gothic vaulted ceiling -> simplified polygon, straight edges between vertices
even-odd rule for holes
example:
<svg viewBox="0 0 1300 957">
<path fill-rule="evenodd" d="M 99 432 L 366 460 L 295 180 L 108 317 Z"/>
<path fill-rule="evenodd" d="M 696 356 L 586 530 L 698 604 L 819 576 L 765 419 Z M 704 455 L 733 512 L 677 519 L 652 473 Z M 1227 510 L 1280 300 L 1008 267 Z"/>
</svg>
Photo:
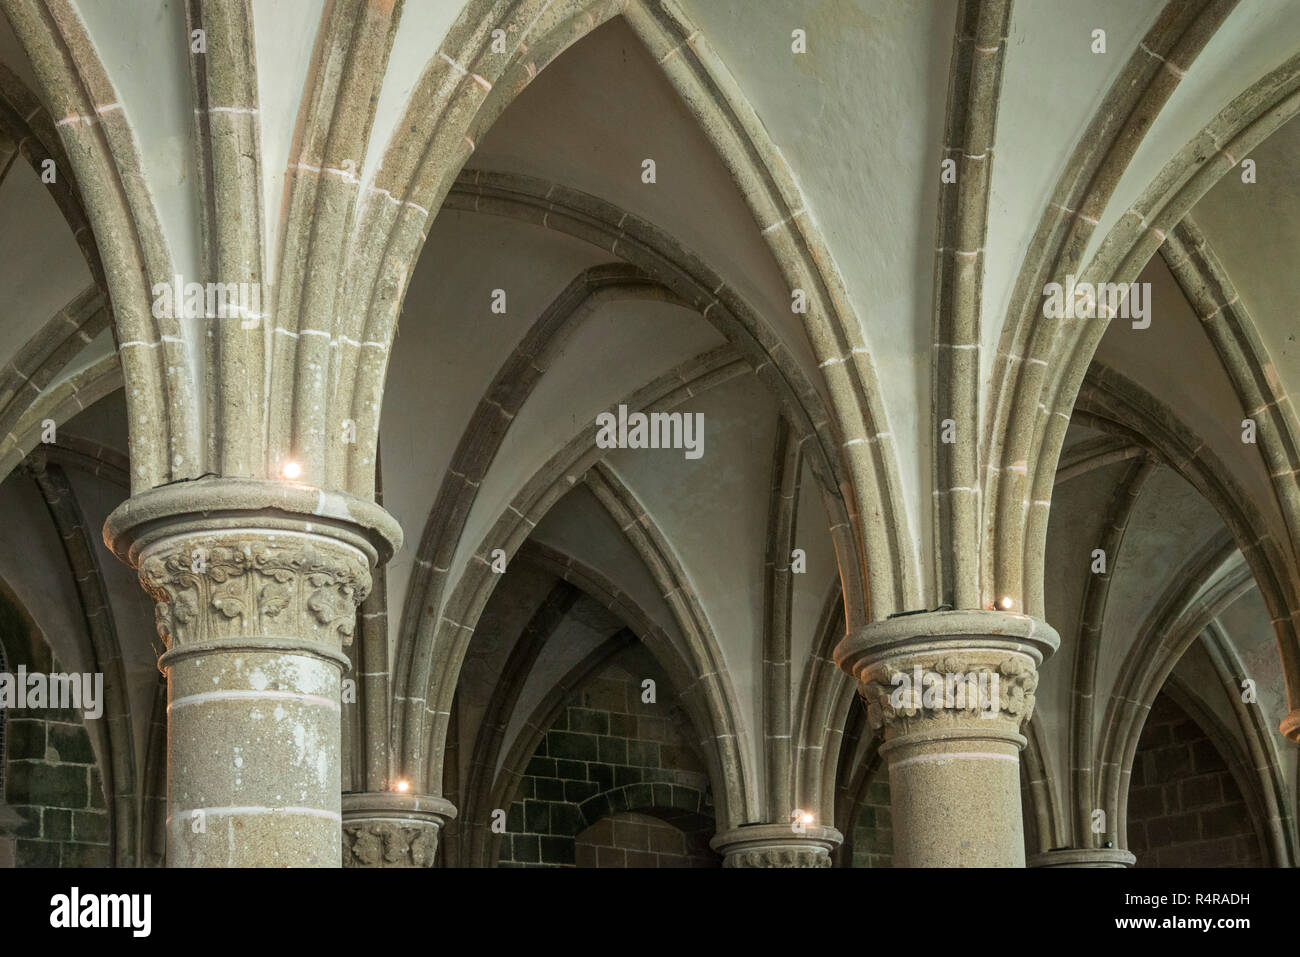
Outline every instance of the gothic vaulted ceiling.
<svg viewBox="0 0 1300 957">
<path fill-rule="evenodd" d="M 832 662 L 844 630 L 914 609 L 1011 607 L 1045 618 L 1062 641 L 1043 669 L 1030 745 L 1041 768 L 1041 850 L 1079 839 L 1100 807 L 1122 840 L 1127 776 L 1146 708 L 1169 687 L 1242 763 L 1265 814 L 1272 863 L 1295 862 L 1296 745 L 1281 730 L 1299 705 L 1300 432 L 1290 396 L 1299 389 L 1300 5 L 1279 0 L 926 0 L 398 0 L 47 0 L 3 0 L 0 24 L 0 305 L 0 575 L 63 661 L 91 663 L 105 640 L 77 583 L 93 571 L 108 609 L 122 720 L 94 744 L 146 784 L 157 702 L 156 640 L 150 603 L 98 532 L 127 495 L 210 473 L 272 478 L 294 458 L 307 485 L 377 498 L 404 531 L 357 632 L 387 720 L 351 732 L 353 786 L 367 786 L 367 749 L 480 824 L 562 698 L 611 661 L 679 697 L 720 826 L 776 820 L 806 806 L 829 824 L 870 758 L 851 681 Z M 264 302 L 242 347 L 202 316 L 149 317 L 160 282 L 260 283 Z M 681 413 L 697 446 L 604 448 L 597 417 L 620 409 Z M 1055 317 L 1043 311 L 1047 284 L 1137 284 L 1106 316 Z M 466 836 L 458 861 L 487 861 Z"/>
</svg>

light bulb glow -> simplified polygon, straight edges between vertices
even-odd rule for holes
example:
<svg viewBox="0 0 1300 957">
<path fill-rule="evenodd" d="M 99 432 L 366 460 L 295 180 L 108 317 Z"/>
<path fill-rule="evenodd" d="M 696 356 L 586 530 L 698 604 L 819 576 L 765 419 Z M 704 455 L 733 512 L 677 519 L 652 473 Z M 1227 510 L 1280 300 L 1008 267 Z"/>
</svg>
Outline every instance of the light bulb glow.
<svg viewBox="0 0 1300 957">
<path fill-rule="evenodd" d="M 410 786 L 408 782 L 403 780 L 394 783 L 393 790 L 404 793 L 408 791 Z"/>
<path fill-rule="evenodd" d="M 302 470 L 300 464 L 295 461 L 289 461 L 284 464 L 280 472 L 284 478 L 290 480 L 296 480 L 301 476 Z"/>
<path fill-rule="evenodd" d="M 1013 605 L 1013 601 L 1011 597 L 1007 596 L 1001 599 L 1001 607 L 1005 610 L 1009 610 Z"/>
</svg>

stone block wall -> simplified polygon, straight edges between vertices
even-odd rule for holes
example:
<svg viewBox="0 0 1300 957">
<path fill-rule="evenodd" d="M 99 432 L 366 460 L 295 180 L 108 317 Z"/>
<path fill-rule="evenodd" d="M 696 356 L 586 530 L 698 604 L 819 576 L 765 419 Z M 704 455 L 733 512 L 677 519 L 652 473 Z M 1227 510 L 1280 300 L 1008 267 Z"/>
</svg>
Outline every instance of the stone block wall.
<svg viewBox="0 0 1300 957">
<path fill-rule="evenodd" d="M 878 758 L 870 776 L 865 795 L 858 808 L 853 827 L 850 867 L 858 868 L 892 868 L 892 832 L 891 801 L 888 766 L 886 762 Z"/>
<path fill-rule="evenodd" d="M 580 833 L 575 840 L 576 865 L 581 868 L 615 868 L 638 867 L 667 868 L 720 866 L 718 857 L 708 846 L 708 834 L 700 832 L 690 836 L 668 822 L 643 814 L 621 812 L 600 820 Z"/>
<path fill-rule="evenodd" d="M 1128 804 L 1128 848 L 1136 855 L 1138 867 L 1239 867 L 1263 865 L 1261 849 L 1246 802 L 1217 746 L 1169 695 L 1158 695 L 1142 732 L 1135 755 Z"/>
<path fill-rule="evenodd" d="M 583 862 L 577 858 L 578 835 L 586 833 L 589 848 L 607 847 L 604 861 L 620 861 L 622 866 L 650 866 L 648 857 L 628 856 L 627 851 L 649 852 L 650 832 L 629 826 L 629 811 L 648 829 L 641 817 L 651 817 L 681 834 L 680 856 L 689 857 L 713 835 L 713 814 L 707 774 L 695 750 L 688 743 L 693 735 L 683 709 L 661 695 L 657 704 L 642 703 L 639 678 L 613 665 L 577 694 L 548 730 L 528 764 L 507 815 L 507 833 L 500 838 L 499 866 L 579 866 L 592 860 L 592 851 L 584 851 Z M 665 834 L 657 832 L 664 853 L 672 857 Z M 590 828 L 612 817 L 610 830 Z"/>
<path fill-rule="evenodd" d="M 0 865 L 49 867 L 104 866 L 109 865 L 109 821 L 100 775 L 90 742 L 77 714 L 53 709 L 27 710 L 6 715 L 4 804 L 0 809 L 0 846 L 8 842 L 12 859 L 6 862 L 0 850 Z"/>
<path fill-rule="evenodd" d="M 79 711 L 72 709 L 0 709 L 0 867 L 102 867 L 110 865 L 109 816 L 95 752 Z M 0 638 L 7 650 L 0 654 L 0 671 L 12 672 L 22 663 L 29 673 L 65 671 L 40 634 L 32 634 L 28 620 L 5 602 L 0 600 Z"/>
</svg>

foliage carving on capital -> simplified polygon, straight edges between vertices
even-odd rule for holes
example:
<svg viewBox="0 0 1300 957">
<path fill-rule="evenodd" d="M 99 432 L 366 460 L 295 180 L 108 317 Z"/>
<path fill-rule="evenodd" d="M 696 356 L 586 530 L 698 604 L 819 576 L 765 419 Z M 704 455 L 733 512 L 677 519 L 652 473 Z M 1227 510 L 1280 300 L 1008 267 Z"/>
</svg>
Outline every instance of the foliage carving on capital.
<svg viewBox="0 0 1300 957">
<path fill-rule="evenodd" d="M 367 561 L 352 549 L 324 540 L 316 542 L 280 535 L 263 537 L 248 533 L 240 536 L 195 536 L 169 540 L 165 546 L 145 552 L 138 571 L 143 588 L 156 600 L 155 615 L 158 634 L 169 647 L 191 641 L 245 635 L 307 637 L 324 642 L 349 644 L 355 630 L 355 610 L 371 589 L 371 578 Z"/>
<path fill-rule="evenodd" d="M 343 823 L 343 863 L 344 867 L 417 868 L 433 867 L 438 843 L 438 827 L 431 823 L 410 824 L 394 821 L 372 821 L 361 823 Z"/>
<path fill-rule="evenodd" d="M 724 860 L 723 868 L 829 868 L 832 864 L 829 854 L 821 848 L 801 848 L 784 845 L 768 847 L 759 846 L 740 849 L 727 854 Z"/>
<path fill-rule="evenodd" d="M 1037 669 L 1032 661 L 1022 656 L 1011 656 L 998 661 L 971 662 L 957 655 L 947 655 L 925 666 L 917 660 L 874 669 L 860 688 L 872 730 L 904 731 L 922 722 L 962 721 L 992 719 L 1012 722 L 1018 728 L 1032 717 L 1038 680 Z"/>
</svg>

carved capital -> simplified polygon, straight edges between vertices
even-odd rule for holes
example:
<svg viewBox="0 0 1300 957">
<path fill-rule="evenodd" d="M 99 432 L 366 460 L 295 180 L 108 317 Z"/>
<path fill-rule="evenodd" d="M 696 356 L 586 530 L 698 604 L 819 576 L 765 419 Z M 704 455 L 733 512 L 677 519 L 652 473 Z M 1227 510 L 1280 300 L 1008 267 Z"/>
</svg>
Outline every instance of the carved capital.
<svg viewBox="0 0 1300 957">
<path fill-rule="evenodd" d="M 104 523 L 104 540 L 121 560 L 137 569 L 142 586 L 155 600 L 157 629 L 172 658 L 205 652 L 212 641 L 228 646 L 234 638 L 259 648 L 292 646 L 346 665 L 340 646 L 351 641 L 357 608 L 371 588 L 370 570 L 390 558 L 402 541 L 400 525 L 378 505 L 344 492 L 264 479 L 205 476 L 138 492 L 117 507 Z"/>
<path fill-rule="evenodd" d="M 872 729 L 904 734 L 922 726 L 964 725 L 973 721 L 1009 723 L 1018 729 L 1032 717 L 1039 678 L 1033 660 L 1023 655 L 1002 655 L 996 652 L 972 652 L 965 655 L 951 654 L 940 657 L 893 657 L 870 668 L 860 688 Z"/>
<path fill-rule="evenodd" d="M 1038 683 L 1038 665 L 1059 646 L 1059 637 L 1048 624 L 1028 616 L 1002 612 L 971 610 L 904 615 L 873 623 L 844 639 L 836 650 L 836 662 L 857 679 L 872 728 L 891 741 L 918 735 L 950 737 L 996 737 L 1024 744 L 1018 730 L 1032 717 Z"/>
<path fill-rule="evenodd" d="M 342 855 L 344 867 L 393 868 L 413 868 L 432 867 L 435 861 L 440 831 L 443 825 L 456 816 L 456 809 L 446 800 L 436 796 L 389 792 L 344 794 L 343 801 Z"/>
<path fill-rule="evenodd" d="M 345 823 L 343 827 L 343 867 L 372 867 L 391 868 L 432 867 L 436 856 L 438 841 L 438 826 L 424 822 L 404 825 L 394 821 Z"/>
<path fill-rule="evenodd" d="M 736 851 L 727 855 L 724 859 L 723 868 L 827 868 L 831 866 L 831 860 L 828 852 L 820 848 L 812 848 L 778 846 L 774 847 L 755 847 Z"/>
<path fill-rule="evenodd" d="M 348 544 L 322 536 L 296 532 L 233 529 L 207 533 L 200 532 L 169 537 L 145 548 L 140 556 L 139 577 L 144 588 L 155 600 L 158 633 L 169 649 L 178 645 L 243 636 L 276 637 L 312 640 L 333 647 L 351 642 L 357 606 L 370 590 L 371 580 L 367 556 Z"/>
<path fill-rule="evenodd" d="M 842 835 L 833 828 L 811 825 L 799 830 L 784 824 L 764 824 L 744 826 L 720 833 L 713 838 L 709 845 L 724 855 L 723 868 L 822 868 L 832 866 L 830 854 L 843 840 Z"/>
</svg>

